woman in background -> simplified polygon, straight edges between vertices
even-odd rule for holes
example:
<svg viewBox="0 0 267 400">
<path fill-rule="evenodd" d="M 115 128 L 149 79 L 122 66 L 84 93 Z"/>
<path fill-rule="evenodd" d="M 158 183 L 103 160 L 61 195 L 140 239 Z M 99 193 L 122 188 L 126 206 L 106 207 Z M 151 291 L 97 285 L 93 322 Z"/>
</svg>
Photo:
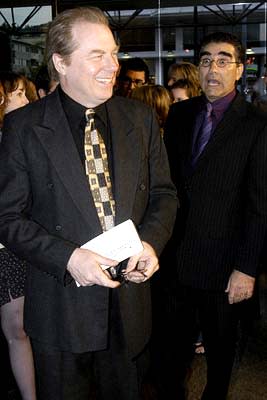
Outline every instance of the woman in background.
<svg viewBox="0 0 267 400">
<path fill-rule="evenodd" d="M 200 95 L 199 86 L 190 82 L 188 79 L 178 79 L 170 88 L 174 103 L 188 99 L 192 97 Z"/>
<path fill-rule="evenodd" d="M 31 103 L 38 100 L 39 99 L 36 88 L 35 83 L 29 78 L 25 78 L 26 84 L 26 98 L 28 99 L 29 103 Z"/>
<path fill-rule="evenodd" d="M 168 87 L 171 88 L 173 84 L 177 81 L 182 79 L 186 79 L 188 82 L 195 90 L 191 97 L 200 95 L 201 93 L 201 86 L 200 88 L 198 69 L 195 65 L 189 62 L 180 62 L 182 63 L 177 63 L 170 65 L 168 72 Z"/>
<path fill-rule="evenodd" d="M 31 345 L 30 341 L 23 328 L 24 287 L 26 276 L 26 262 L 20 260 L 0 244 L 0 295 L 1 325 L 4 335 L 8 343 L 9 357 L 12 370 L 18 387 L 23 400 L 36 400 L 34 368 Z M 0 72 L 0 94 L 1 98 L 0 105 L 0 129 L 2 128 L 4 115 L 17 109 L 24 106 L 29 103 L 25 93 L 26 87 L 26 81 L 24 76 L 9 72 Z"/>
<path fill-rule="evenodd" d="M 171 102 L 171 98 L 169 93 L 167 89 L 160 85 L 147 85 L 145 86 L 138 87 L 133 90 L 131 94 L 131 98 L 139 100 L 153 108 L 155 110 L 157 119 L 159 123 L 161 135 L 163 136 L 165 123 L 168 113 Z"/>
</svg>

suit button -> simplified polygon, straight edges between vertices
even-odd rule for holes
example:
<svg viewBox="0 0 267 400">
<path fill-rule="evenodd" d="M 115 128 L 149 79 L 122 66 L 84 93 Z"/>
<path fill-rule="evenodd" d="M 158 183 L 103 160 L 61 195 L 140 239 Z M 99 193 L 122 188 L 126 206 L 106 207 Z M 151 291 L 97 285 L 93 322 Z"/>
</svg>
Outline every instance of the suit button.
<svg viewBox="0 0 267 400">
<path fill-rule="evenodd" d="M 53 189 L 54 186 L 53 183 L 48 183 L 47 185 L 48 189 L 51 189 L 49 190 Z"/>
<path fill-rule="evenodd" d="M 146 185 L 144 184 L 140 184 L 139 189 L 140 187 L 141 192 L 142 191 L 146 190 Z"/>
<path fill-rule="evenodd" d="M 63 228 L 62 227 L 61 225 L 56 225 L 55 229 L 57 230 L 55 231 L 59 231 Z"/>
<path fill-rule="evenodd" d="M 185 187 L 185 190 L 190 191 L 190 186 L 187 182 L 184 187 Z"/>
</svg>

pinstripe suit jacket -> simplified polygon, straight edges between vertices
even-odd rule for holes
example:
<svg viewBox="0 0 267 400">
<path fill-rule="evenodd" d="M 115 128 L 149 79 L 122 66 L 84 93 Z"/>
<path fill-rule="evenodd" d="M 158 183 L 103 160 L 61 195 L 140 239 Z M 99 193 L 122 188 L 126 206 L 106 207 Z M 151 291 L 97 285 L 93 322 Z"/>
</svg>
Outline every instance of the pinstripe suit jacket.
<svg viewBox="0 0 267 400">
<path fill-rule="evenodd" d="M 179 282 L 196 288 L 225 290 L 231 271 L 235 269 L 255 277 L 266 229 L 267 213 L 267 117 L 237 94 L 215 131 L 210 141 L 199 158 L 193 171 L 190 165 L 192 149 L 192 140 L 196 117 L 202 101 L 200 96 L 176 104 L 171 107 L 166 127 L 165 138 L 173 179 L 177 187 L 181 205 L 172 242 L 177 252 L 176 265 L 176 274 Z"/>
</svg>

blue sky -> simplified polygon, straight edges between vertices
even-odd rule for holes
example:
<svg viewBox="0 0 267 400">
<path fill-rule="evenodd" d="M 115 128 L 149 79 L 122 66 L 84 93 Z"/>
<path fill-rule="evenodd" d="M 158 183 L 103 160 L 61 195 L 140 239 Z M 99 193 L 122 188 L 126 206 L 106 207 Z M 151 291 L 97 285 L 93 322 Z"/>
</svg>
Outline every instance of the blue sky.
<svg viewBox="0 0 267 400">
<path fill-rule="evenodd" d="M 27 24 L 28 25 L 37 25 L 45 23 L 51 21 L 52 17 L 51 7 L 49 6 L 42 6 L 40 10 Z M 18 8 L 14 8 L 14 15 L 16 24 L 18 27 L 31 12 L 34 8 L 35 7 L 16 7 Z M 3 14 L 10 24 L 12 23 L 11 9 L 9 8 L 0 8 L 0 12 Z M 4 21 L 1 15 L 0 16 L 0 26 Z"/>
</svg>

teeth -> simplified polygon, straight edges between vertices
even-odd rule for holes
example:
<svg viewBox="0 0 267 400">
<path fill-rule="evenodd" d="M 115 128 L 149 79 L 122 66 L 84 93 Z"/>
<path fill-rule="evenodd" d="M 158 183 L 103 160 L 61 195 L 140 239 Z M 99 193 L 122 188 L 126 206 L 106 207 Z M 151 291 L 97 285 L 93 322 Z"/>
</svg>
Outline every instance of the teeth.
<svg viewBox="0 0 267 400">
<path fill-rule="evenodd" d="M 208 80 L 208 84 L 211 85 L 217 85 L 220 83 L 216 80 Z"/>
<path fill-rule="evenodd" d="M 112 82 L 112 78 L 97 78 L 96 80 L 103 83 L 111 83 Z"/>
</svg>

